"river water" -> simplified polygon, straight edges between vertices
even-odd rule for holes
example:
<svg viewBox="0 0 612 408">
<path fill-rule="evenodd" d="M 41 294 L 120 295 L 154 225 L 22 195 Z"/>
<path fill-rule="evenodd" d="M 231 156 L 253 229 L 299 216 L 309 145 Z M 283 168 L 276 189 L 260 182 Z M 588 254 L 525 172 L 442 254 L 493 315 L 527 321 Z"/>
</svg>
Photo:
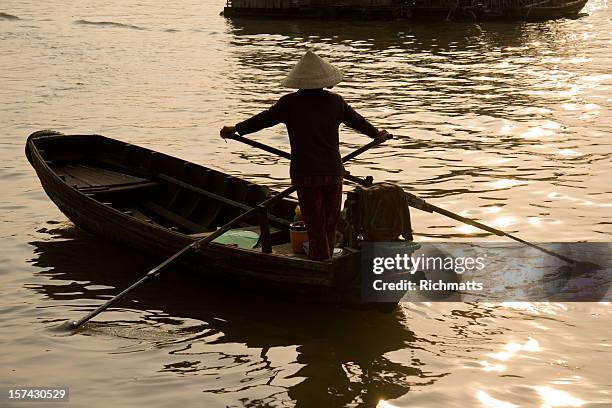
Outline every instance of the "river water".
<svg viewBox="0 0 612 408">
<path fill-rule="evenodd" d="M 197 282 L 179 271 L 144 288 L 73 336 L 51 330 L 67 318 L 75 319 L 118 292 L 151 267 L 151 261 L 90 236 L 74 227 L 47 198 L 23 153 L 25 137 L 32 131 L 49 128 L 68 133 L 99 133 L 158 150 L 278 188 L 288 185 L 288 164 L 283 160 L 217 137 L 218 129 L 266 108 L 285 91 L 278 82 L 309 46 L 343 69 L 347 80 L 334 89 L 373 123 L 396 134 L 398 138 L 352 162 L 350 172 L 396 182 L 440 206 L 536 241 L 610 241 L 612 232 L 611 148 L 612 88 L 612 13 L 604 0 L 590 0 L 581 19 L 537 23 L 427 24 L 404 22 L 229 21 L 219 15 L 224 2 L 218 0 L 41 2 L 4 0 L 0 4 L 0 215 L 1 257 L 0 270 L 0 386 L 70 386 L 70 406 L 172 406 L 427 407 L 612 407 L 612 382 L 610 378 L 612 309 L 608 303 L 404 304 L 396 313 L 363 312 L 288 304 Z M 438 216 L 412 211 L 417 240 L 493 239 Z M 262 142 L 287 149 L 285 130 L 278 126 L 253 136 Z M 342 150 L 347 152 L 368 140 L 344 128 Z"/>
</svg>

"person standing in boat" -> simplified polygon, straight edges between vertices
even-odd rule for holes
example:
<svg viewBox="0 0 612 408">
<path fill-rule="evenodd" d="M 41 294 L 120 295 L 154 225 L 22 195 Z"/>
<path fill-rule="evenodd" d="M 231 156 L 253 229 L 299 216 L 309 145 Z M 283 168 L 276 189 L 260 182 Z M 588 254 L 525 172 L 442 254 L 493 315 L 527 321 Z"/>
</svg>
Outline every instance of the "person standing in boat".
<svg viewBox="0 0 612 408">
<path fill-rule="evenodd" d="M 291 153 L 290 176 L 297 189 L 298 198 L 309 238 L 309 258 L 313 260 L 327 260 L 331 258 L 335 242 L 336 227 L 340 213 L 344 170 L 339 149 L 339 125 L 342 123 L 375 139 L 386 140 L 388 133 L 384 130 L 380 131 L 348 105 L 341 96 L 324 89 L 332 87 L 342 81 L 342 73 L 328 62 L 309 50 L 293 68 L 281 84 L 286 87 L 299 90 L 282 96 L 272 107 L 234 126 L 224 126 L 220 132 L 222 138 L 231 138 L 236 132 L 242 136 L 282 123 L 286 125 L 290 141 Z"/>
</svg>

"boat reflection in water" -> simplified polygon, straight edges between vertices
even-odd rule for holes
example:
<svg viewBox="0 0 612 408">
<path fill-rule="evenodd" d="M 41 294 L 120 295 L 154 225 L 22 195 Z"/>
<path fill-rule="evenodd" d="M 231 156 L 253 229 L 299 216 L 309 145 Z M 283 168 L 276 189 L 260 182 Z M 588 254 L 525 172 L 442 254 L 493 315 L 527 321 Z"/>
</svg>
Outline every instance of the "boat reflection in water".
<svg viewBox="0 0 612 408">
<path fill-rule="evenodd" d="M 139 290 L 112 311 L 112 322 L 102 322 L 104 314 L 86 325 L 77 334 L 91 336 L 115 336 L 153 341 L 154 347 L 169 351 L 162 354 L 159 371 L 173 376 L 186 374 L 200 376 L 204 392 L 218 394 L 238 392 L 249 388 L 262 387 L 263 392 L 253 390 L 248 395 L 257 406 L 288 398 L 297 402 L 296 406 L 344 406 L 352 402 L 365 406 L 372 406 L 382 399 L 395 399 L 408 392 L 411 385 L 432 382 L 431 372 L 426 379 L 418 359 L 405 363 L 391 361 L 387 354 L 394 351 L 409 348 L 416 338 L 405 324 L 405 317 L 401 310 L 391 313 L 352 310 L 274 301 L 194 278 L 185 271 L 174 269 Z M 59 226 L 51 230 L 38 231 L 50 234 L 51 238 L 29 242 L 35 249 L 31 264 L 45 269 L 40 274 L 49 276 L 49 283 L 31 287 L 62 308 L 71 307 L 75 318 L 83 313 L 85 301 L 92 308 L 129 285 L 154 265 L 143 257 L 95 238 L 74 227 Z M 276 356 L 291 350 L 280 365 Z M 236 370 L 243 370 L 236 379 Z"/>
</svg>

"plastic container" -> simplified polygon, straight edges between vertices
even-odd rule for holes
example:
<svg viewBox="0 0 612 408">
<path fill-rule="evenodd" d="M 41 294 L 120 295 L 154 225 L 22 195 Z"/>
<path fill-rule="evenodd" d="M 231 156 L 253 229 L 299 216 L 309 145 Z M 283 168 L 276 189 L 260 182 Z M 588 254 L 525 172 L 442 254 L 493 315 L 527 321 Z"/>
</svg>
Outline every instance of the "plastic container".
<svg viewBox="0 0 612 408">
<path fill-rule="evenodd" d="M 260 235 L 252 231 L 235 229 L 234 230 L 230 230 L 211 242 L 218 243 L 228 245 L 234 245 L 240 248 L 246 248 L 250 249 L 255 247 L 259 241 Z"/>
<path fill-rule="evenodd" d="M 294 222 L 303 221 L 303 215 L 302 217 L 301 209 L 299 205 L 298 204 L 295 208 L 294 213 L 295 211 Z"/>
<path fill-rule="evenodd" d="M 304 242 L 308 241 L 308 235 L 306 229 L 305 223 L 302 221 L 298 221 L 290 224 L 290 238 L 292 246 L 293 253 L 298 254 L 306 254 L 303 246 Z"/>
</svg>

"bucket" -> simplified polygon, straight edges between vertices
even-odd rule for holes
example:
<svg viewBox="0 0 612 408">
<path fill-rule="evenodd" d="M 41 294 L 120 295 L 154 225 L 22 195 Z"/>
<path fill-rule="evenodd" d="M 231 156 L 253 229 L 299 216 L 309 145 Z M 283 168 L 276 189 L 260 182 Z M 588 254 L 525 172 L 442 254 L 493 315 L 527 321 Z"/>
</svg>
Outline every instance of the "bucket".
<svg viewBox="0 0 612 408">
<path fill-rule="evenodd" d="M 298 254 L 305 254 L 305 251 L 303 245 L 304 242 L 308 241 L 308 235 L 306 229 L 305 223 L 302 221 L 298 221 L 290 224 L 290 238 L 292 246 L 293 253 Z"/>
</svg>

